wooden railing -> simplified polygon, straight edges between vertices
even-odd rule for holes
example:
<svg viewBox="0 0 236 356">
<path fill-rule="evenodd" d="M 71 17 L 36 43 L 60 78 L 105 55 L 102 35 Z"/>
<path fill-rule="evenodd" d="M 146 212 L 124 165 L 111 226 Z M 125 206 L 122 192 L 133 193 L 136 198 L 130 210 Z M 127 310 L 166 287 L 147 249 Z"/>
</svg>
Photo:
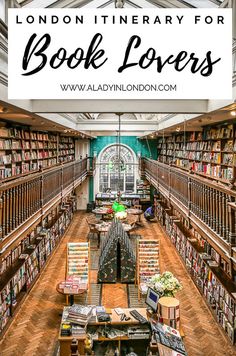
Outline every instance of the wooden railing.
<svg viewBox="0 0 236 356">
<path fill-rule="evenodd" d="M 28 175 L 24 177 L 9 181 L 0 185 L 0 240 L 2 240 L 38 211 L 55 198 L 59 196 L 63 196 L 63 191 L 69 187 L 75 188 L 79 183 L 82 177 L 85 177 L 88 173 L 91 166 L 89 157 L 85 159 L 65 164 L 40 172 Z"/>
<path fill-rule="evenodd" d="M 161 193 L 178 207 L 185 212 L 188 217 L 198 223 L 204 228 L 208 228 L 212 232 L 219 237 L 224 246 L 229 246 L 231 247 L 236 245 L 236 206 L 235 202 L 236 198 L 236 192 L 228 187 L 198 176 L 181 170 L 175 167 L 145 158 L 141 160 L 140 165 L 142 172 Z"/>
</svg>

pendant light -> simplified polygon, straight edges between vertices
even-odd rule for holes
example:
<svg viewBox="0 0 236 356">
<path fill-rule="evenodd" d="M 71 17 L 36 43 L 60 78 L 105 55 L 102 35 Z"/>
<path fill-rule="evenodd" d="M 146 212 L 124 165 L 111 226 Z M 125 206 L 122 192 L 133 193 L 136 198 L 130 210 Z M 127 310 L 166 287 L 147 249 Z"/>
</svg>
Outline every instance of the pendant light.
<svg viewBox="0 0 236 356">
<path fill-rule="evenodd" d="M 120 191 L 120 187 L 121 169 L 121 144 L 120 140 L 121 132 L 121 116 L 124 114 L 122 113 L 116 113 L 116 114 L 118 117 L 118 175 L 117 192 L 118 200 L 120 203 L 121 197 Z"/>
</svg>

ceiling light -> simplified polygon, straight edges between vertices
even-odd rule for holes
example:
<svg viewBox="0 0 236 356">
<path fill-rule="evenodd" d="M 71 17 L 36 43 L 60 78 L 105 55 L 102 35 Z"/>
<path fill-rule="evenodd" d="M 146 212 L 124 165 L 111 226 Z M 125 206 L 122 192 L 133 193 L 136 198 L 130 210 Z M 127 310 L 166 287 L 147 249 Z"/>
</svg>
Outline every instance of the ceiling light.
<svg viewBox="0 0 236 356">
<path fill-rule="evenodd" d="M 234 116 L 235 118 L 236 114 L 236 111 L 232 111 L 230 112 L 231 116 Z"/>
<path fill-rule="evenodd" d="M 115 7 L 118 8 L 123 8 L 124 6 L 124 0 L 115 0 Z"/>
<path fill-rule="evenodd" d="M 67 130 L 65 128 L 64 132 L 67 133 Z"/>
<path fill-rule="evenodd" d="M 180 126 L 176 128 L 176 131 L 179 132 L 181 128 L 180 127 Z"/>
</svg>

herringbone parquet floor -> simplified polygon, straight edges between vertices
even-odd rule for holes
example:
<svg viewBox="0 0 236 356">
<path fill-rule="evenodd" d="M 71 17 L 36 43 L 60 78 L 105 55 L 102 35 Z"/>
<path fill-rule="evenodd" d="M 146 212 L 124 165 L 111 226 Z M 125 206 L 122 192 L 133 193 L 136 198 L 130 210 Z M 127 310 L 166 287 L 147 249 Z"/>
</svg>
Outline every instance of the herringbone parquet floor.
<svg viewBox="0 0 236 356">
<path fill-rule="evenodd" d="M 57 282 L 64 278 L 65 270 L 66 242 L 71 241 L 85 240 L 88 232 L 85 217 L 86 213 L 77 213 L 61 244 L 55 252 L 42 274 L 40 278 L 23 304 L 18 314 L 9 329 L 0 345 L 0 356 L 52 356 L 57 339 L 59 329 L 60 319 L 59 314 L 65 299 L 55 291 Z M 144 228 L 140 228 L 136 231 L 146 238 L 159 238 L 161 242 L 161 270 L 171 270 L 181 281 L 184 288 L 177 296 L 180 300 L 181 304 L 181 320 L 185 335 L 185 343 L 189 356 L 231 356 L 236 355 L 236 349 L 229 344 L 228 340 L 218 326 L 205 304 L 205 303 L 187 273 L 176 251 L 157 223 L 145 223 Z M 104 285 L 102 293 L 102 301 L 106 307 L 119 306 L 127 307 L 127 298 L 125 286 L 118 285 Z M 92 270 L 92 280 L 96 282 L 96 272 Z"/>
</svg>

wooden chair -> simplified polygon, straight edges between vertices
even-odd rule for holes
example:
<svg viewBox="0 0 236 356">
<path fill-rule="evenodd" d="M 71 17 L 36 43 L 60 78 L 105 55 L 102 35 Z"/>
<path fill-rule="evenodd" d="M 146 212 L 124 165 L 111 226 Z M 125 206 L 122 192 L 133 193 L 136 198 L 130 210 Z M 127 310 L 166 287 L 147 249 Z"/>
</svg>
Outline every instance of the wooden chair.
<svg viewBox="0 0 236 356">
<path fill-rule="evenodd" d="M 89 235 L 92 234 L 94 236 L 96 234 L 98 239 L 98 243 L 97 245 L 99 249 L 100 243 L 100 233 L 98 229 L 96 227 L 96 222 L 89 222 L 86 218 L 87 223 L 89 227 L 89 232 L 87 241 L 88 239 L 89 241 Z"/>
<path fill-rule="evenodd" d="M 131 225 L 131 229 L 128 231 L 127 232 L 128 237 L 129 235 L 129 239 L 131 236 L 131 232 L 133 232 L 136 228 L 136 222 L 134 221 L 129 225 Z"/>
</svg>

